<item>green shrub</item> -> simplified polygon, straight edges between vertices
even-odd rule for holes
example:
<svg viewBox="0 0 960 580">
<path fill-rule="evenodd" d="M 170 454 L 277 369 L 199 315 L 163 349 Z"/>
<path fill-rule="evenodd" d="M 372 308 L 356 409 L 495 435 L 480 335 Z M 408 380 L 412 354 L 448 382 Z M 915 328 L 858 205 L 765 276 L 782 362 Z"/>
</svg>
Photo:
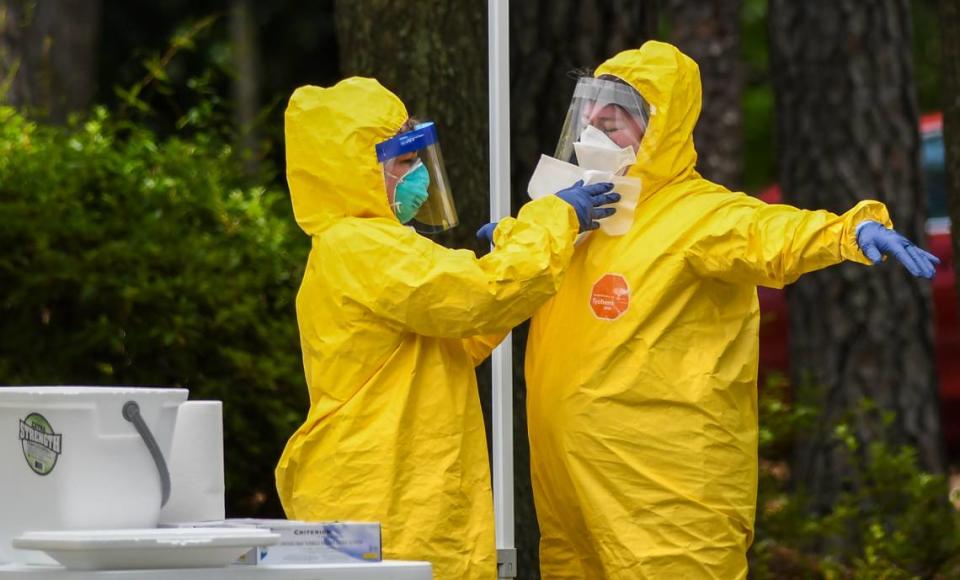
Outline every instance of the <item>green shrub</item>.
<svg viewBox="0 0 960 580">
<path fill-rule="evenodd" d="M 11 108 L 0 108 L 0 335 L 0 382 L 7 384 L 107 384 L 184 386 L 194 398 L 223 400 L 229 512 L 237 514 L 279 515 L 273 484 L 273 468 L 286 439 L 304 415 L 307 407 L 293 303 L 309 243 L 294 224 L 286 191 L 253 184 L 231 148 L 214 131 L 162 138 L 135 124 L 115 121 L 102 108 L 64 127 L 38 125 Z"/>
<path fill-rule="evenodd" d="M 947 482 L 943 476 L 926 473 L 919 467 L 915 451 L 908 447 L 894 447 L 882 441 L 870 443 L 864 450 L 848 426 L 864 414 L 882 416 L 882 412 L 866 399 L 857 411 L 834 428 L 834 436 L 844 445 L 852 470 L 852 480 L 826 515 L 815 515 L 812 501 L 792 485 L 788 460 L 795 433 L 819 417 L 812 407 L 788 402 L 785 381 L 775 378 L 764 389 L 761 399 L 761 466 L 755 543 L 751 550 L 751 577 L 760 580 L 786 578 L 873 579 L 954 578 L 960 576 L 960 517 L 948 500 Z"/>
</svg>

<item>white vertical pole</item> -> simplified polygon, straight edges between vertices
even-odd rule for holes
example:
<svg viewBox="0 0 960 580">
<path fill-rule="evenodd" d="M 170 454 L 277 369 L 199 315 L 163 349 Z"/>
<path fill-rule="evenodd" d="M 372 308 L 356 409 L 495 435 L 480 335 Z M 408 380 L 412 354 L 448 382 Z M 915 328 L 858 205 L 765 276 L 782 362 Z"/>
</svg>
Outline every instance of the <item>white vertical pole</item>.
<svg viewBox="0 0 960 580">
<path fill-rule="evenodd" d="M 514 531 L 512 353 L 512 336 L 508 335 L 504 341 L 492 354 L 493 482 L 497 553 L 498 557 L 498 578 L 516 578 L 516 556 Z M 511 214 L 510 177 L 510 90 L 509 67 L 509 0 L 488 0 L 489 131 L 490 163 L 490 221 L 497 221 Z"/>
</svg>

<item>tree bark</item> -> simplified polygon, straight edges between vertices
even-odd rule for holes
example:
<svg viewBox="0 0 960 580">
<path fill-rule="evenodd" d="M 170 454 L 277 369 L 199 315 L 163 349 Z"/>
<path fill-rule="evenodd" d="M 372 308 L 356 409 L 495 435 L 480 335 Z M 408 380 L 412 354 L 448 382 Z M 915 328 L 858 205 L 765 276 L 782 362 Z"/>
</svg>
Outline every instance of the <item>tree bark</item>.
<svg viewBox="0 0 960 580">
<path fill-rule="evenodd" d="M 255 174 L 258 164 L 259 153 L 257 143 L 256 121 L 259 105 L 259 76 L 257 35 L 253 9 L 252 0 L 232 0 L 230 19 L 231 44 L 235 75 L 233 84 L 234 100 L 234 122 L 237 133 L 238 143 L 245 160 L 245 166 L 248 172 Z"/>
<path fill-rule="evenodd" d="M 460 220 L 460 226 L 446 234 L 435 237 L 438 241 L 463 247 L 476 248 L 474 233 L 488 218 L 488 162 L 485 4 L 466 0 L 427 0 L 416 2 L 392 2 L 388 0 L 338 0 L 336 4 L 336 21 L 343 76 L 359 75 L 375 77 L 404 102 L 411 116 L 433 120 L 437 123 L 442 148 Z"/>
<path fill-rule="evenodd" d="M 666 4 L 671 40 L 685 53 L 698 63 L 703 87 L 703 108 L 694 134 L 698 156 L 697 170 L 706 178 L 735 190 L 742 188 L 743 160 L 743 111 L 742 104 L 744 77 L 740 38 L 740 22 L 741 0 L 668 0 Z"/>
<path fill-rule="evenodd" d="M 787 201 L 800 207 L 844 212 L 863 198 L 885 201 L 898 231 L 914 240 L 923 241 L 926 200 L 920 182 L 918 116 L 911 57 L 911 14 L 908 0 L 882 0 L 868 4 L 853 0 L 772 0 L 770 27 L 772 70 L 777 103 L 781 184 Z M 893 260 L 871 269 L 851 263 L 808 275 L 789 289 L 791 374 L 799 397 L 815 402 L 824 418 L 809 429 L 795 450 L 795 478 L 826 509 L 844 486 L 855 484 L 842 444 L 832 434 L 837 422 L 853 417 L 850 425 L 861 444 L 883 439 L 916 447 L 923 467 L 942 472 L 944 460 L 932 342 L 932 312 L 929 282 L 913 278 Z M 864 396 L 896 414 L 892 425 L 885 428 L 880 420 L 855 412 Z"/>
<path fill-rule="evenodd" d="M 941 0 L 939 5 L 942 36 L 942 62 L 943 128 L 946 166 L 947 192 L 950 218 L 952 223 L 951 234 L 956 287 L 960 288 L 960 4 L 955 0 Z"/>
<path fill-rule="evenodd" d="M 11 105 L 29 108 L 55 122 L 64 122 L 69 113 L 84 110 L 90 106 L 94 92 L 94 80 L 96 76 L 96 47 L 100 25 L 101 0 L 0 0 L 0 62 L 6 70 L 0 71 L 0 89 L 7 89 L 0 98 Z"/>
</svg>

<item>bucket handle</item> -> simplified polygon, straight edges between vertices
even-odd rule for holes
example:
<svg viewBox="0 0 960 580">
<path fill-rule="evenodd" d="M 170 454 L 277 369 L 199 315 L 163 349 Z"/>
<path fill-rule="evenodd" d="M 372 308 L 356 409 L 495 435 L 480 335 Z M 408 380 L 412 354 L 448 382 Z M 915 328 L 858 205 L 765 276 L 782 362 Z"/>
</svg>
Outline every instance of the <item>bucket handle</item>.
<svg viewBox="0 0 960 580">
<path fill-rule="evenodd" d="M 132 423 L 143 440 L 147 447 L 155 463 L 160 476 L 162 491 L 162 496 L 161 507 L 165 506 L 170 496 L 171 485 L 170 476 L 167 464 L 157 443 L 152 433 L 140 413 L 139 405 L 134 401 L 129 401 L 123 405 L 122 412 L 124 419 Z"/>
</svg>

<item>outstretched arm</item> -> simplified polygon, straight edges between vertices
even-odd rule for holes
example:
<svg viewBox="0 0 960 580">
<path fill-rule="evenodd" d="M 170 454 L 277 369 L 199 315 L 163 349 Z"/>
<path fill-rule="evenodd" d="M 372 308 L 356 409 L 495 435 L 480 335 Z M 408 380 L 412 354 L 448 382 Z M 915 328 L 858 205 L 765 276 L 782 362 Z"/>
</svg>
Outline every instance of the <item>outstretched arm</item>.
<svg viewBox="0 0 960 580">
<path fill-rule="evenodd" d="M 890 229 L 892 225 L 885 205 L 876 201 L 862 201 L 841 216 L 822 210 L 815 211 L 803 210 L 788 205 L 770 204 L 739 193 L 717 207 L 697 231 L 697 239 L 690 247 L 686 257 L 691 266 L 702 275 L 720 278 L 731 282 L 759 285 L 779 288 L 794 281 L 803 274 L 848 260 L 870 265 L 877 262 L 877 253 L 896 256 L 915 275 L 932 275 L 932 266 L 939 261 Z"/>
</svg>

